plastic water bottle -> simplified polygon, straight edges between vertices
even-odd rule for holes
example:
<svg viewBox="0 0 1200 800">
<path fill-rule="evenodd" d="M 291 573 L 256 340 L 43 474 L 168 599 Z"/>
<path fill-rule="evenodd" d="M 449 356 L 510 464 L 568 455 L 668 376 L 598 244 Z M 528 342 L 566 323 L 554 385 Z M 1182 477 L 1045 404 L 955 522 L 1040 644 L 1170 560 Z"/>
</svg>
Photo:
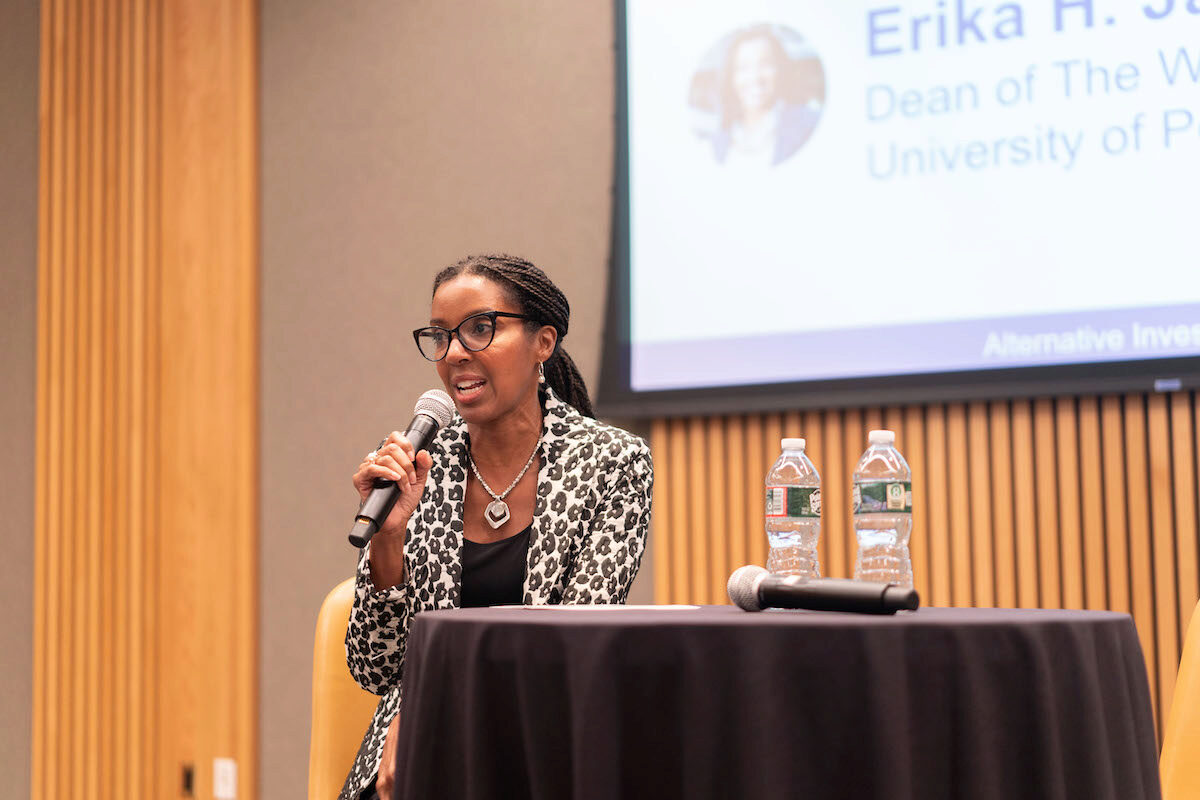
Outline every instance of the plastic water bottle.
<svg viewBox="0 0 1200 800">
<path fill-rule="evenodd" d="M 913 586 L 912 564 L 908 547 L 912 524 L 911 470 L 903 457 L 894 446 L 895 434 L 888 430 L 874 430 L 869 433 L 869 445 L 853 472 L 852 508 L 858 551 L 855 567 L 855 579 L 895 584 L 906 587 Z"/>
<path fill-rule="evenodd" d="M 821 577 L 817 549 L 820 532 L 820 476 L 805 452 L 806 441 L 802 438 L 783 438 L 781 442 L 782 452 L 766 477 L 766 496 L 765 525 L 770 547 L 766 567 L 769 572 L 811 578 Z"/>
</svg>

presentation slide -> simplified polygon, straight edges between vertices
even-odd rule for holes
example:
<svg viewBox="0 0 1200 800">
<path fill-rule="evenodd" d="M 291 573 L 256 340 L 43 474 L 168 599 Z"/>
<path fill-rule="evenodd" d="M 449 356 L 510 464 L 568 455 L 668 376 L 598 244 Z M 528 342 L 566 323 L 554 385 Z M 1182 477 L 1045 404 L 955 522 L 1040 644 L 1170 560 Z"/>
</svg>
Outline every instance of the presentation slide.
<svg viewBox="0 0 1200 800">
<path fill-rule="evenodd" d="M 625 10 L 628 106 L 631 389 L 641 391 L 1197 356 L 1200 346 L 1200 0 L 1081 0 L 860 2 L 856 0 L 628 0 Z"/>
</svg>

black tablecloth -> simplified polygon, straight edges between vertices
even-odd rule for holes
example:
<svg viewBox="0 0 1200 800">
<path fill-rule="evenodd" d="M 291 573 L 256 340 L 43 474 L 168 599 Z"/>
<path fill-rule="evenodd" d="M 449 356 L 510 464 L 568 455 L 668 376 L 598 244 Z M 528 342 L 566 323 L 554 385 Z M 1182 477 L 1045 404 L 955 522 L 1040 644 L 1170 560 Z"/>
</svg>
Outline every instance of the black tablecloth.
<svg viewBox="0 0 1200 800">
<path fill-rule="evenodd" d="M 1119 613 L 935 608 L 891 617 L 783 611 L 749 614 L 730 607 L 706 607 L 691 611 L 476 609 L 422 613 L 414 620 L 408 649 L 397 767 L 401 798 L 580 798 L 831 798 L 996 799 L 1071 798 L 1130 800 L 1160 797 L 1154 730 L 1145 667 L 1131 618 Z"/>
</svg>

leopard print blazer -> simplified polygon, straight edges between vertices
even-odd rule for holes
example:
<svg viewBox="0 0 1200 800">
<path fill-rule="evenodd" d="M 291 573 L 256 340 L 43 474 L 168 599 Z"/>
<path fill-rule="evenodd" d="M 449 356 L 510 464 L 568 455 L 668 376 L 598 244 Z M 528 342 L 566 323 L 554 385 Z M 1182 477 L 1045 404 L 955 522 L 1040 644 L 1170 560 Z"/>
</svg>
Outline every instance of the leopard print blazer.
<svg viewBox="0 0 1200 800">
<path fill-rule="evenodd" d="M 534 516 L 523 588 L 525 604 L 570 604 L 623 603 L 639 567 L 650 521 L 653 469 L 648 445 L 635 435 L 583 416 L 544 388 L 542 448 Z M 394 587 L 376 591 L 369 572 L 369 545 L 361 554 L 357 569 L 356 592 L 346 639 L 347 661 L 352 675 L 363 688 L 382 696 L 338 800 L 355 800 L 376 775 L 387 727 L 399 710 L 406 641 L 413 616 L 423 610 L 460 607 L 462 524 L 469 441 L 464 421 L 457 415 L 429 447 L 433 462 L 419 506 L 408 523 L 405 544 L 405 581 Z"/>
</svg>

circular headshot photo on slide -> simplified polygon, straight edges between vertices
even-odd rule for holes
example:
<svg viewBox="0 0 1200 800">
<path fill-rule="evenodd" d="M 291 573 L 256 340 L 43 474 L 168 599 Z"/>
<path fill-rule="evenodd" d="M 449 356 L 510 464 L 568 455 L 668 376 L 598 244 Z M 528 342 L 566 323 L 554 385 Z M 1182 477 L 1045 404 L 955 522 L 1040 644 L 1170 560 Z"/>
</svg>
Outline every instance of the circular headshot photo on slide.
<svg viewBox="0 0 1200 800">
<path fill-rule="evenodd" d="M 688 102 L 694 133 L 710 144 L 713 157 L 720 164 L 775 166 L 794 156 L 810 139 L 820 119 L 825 99 L 825 74 L 817 53 L 801 34 L 780 24 L 759 23 L 732 31 L 713 44 L 704 55 L 690 82 Z"/>
</svg>

